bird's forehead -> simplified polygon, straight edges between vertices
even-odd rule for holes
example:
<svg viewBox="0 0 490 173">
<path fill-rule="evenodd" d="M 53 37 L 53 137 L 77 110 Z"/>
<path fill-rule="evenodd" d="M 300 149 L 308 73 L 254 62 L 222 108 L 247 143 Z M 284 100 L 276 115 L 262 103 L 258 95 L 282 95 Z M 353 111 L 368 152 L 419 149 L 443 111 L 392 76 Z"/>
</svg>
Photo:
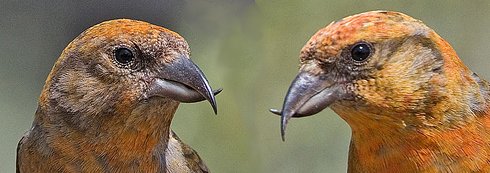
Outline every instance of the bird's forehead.
<svg viewBox="0 0 490 173">
<path fill-rule="evenodd" d="M 311 38 L 301 51 L 301 60 L 304 61 L 311 59 L 318 59 L 323 60 L 337 55 L 346 47 L 354 44 L 360 41 L 372 42 L 374 43 L 393 38 L 400 38 L 408 35 L 419 34 L 427 35 L 428 31 L 425 26 L 419 21 L 407 15 L 398 12 L 378 11 L 373 11 L 347 17 L 337 22 L 333 22 L 326 27 L 321 29 L 316 33 Z"/>
<path fill-rule="evenodd" d="M 115 20 L 105 21 L 90 28 L 83 34 L 88 37 L 95 36 L 103 36 L 109 38 L 115 39 L 125 37 L 144 37 L 153 38 L 162 37 L 166 36 L 175 39 L 184 39 L 180 35 L 172 31 L 162 27 L 151 24 L 146 22 L 128 19 L 117 19 Z"/>
<path fill-rule="evenodd" d="M 188 46 L 183 37 L 176 33 L 165 28 L 141 21 L 126 19 L 118 19 L 114 20 L 103 22 L 88 29 L 78 37 L 77 42 L 82 45 L 78 45 L 80 48 L 93 49 L 93 47 L 99 47 L 109 45 L 116 45 L 121 44 L 136 45 L 144 52 L 155 52 L 163 48 L 183 53 L 188 53 Z"/>
</svg>

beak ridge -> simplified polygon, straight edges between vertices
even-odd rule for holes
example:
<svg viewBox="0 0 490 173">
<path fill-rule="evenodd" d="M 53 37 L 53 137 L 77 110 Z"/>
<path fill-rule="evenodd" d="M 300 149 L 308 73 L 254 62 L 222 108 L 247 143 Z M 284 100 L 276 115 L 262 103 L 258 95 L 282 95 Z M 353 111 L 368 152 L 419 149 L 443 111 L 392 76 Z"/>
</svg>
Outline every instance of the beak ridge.
<svg viewBox="0 0 490 173">
<path fill-rule="evenodd" d="M 323 78 L 318 75 L 314 75 L 306 71 L 301 71 L 296 77 L 293 81 L 286 95 L 284 102 L 283 107 L 281 111 L 273 109 L 269 110 L 274 114 L 281 115 L 281 135 L 283 142 L 285 139 L 285 133 L 287 124 L 290 118 L 295 117 L 303 117 L 313 115 L 321 111 L 340 98 L 342 93 L 342 89 L 332 80 L 327 78 Z"/>
<path fill-rule="evenodd" d="M 181 56 L 159 70 L 158 75 L 154 81 L 148 92 L 149 97 L 154 96 L 169 97 L 175 100 L 186 103 L 197 102 L 204 100 L 208 100 L 212 107 L 215 114 L 217 114 L 217 105 L 215 95 L 223 91 L 220 89 L 213 91 L 202 71 L 186 56 Z"/>
</svg>

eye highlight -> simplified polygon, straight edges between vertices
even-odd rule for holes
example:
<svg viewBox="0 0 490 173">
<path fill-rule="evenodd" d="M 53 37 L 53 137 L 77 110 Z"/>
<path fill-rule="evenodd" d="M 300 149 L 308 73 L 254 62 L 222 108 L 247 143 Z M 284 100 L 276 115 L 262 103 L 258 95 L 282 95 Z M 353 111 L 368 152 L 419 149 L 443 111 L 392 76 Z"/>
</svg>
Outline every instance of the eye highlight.
<svg viewBox="0 0 490 173">
<path fill-rule="evenodd" d="M 122 65 L 126 65 L 130 63 L 134 60 L 134 56 L 132 51 L 130 49 L 126 48 L 119 48 L 114 51 L 115 60 Z"/>
<path fill-rule="evenodd" d="M 351 49 L 351 57 L 354 61 L 359 62 L 365 61 L 372 53 L 373 52 L 372 47 L 369 43 L 363 42 L 362 42 L 355 44 Z"/>
</svg>

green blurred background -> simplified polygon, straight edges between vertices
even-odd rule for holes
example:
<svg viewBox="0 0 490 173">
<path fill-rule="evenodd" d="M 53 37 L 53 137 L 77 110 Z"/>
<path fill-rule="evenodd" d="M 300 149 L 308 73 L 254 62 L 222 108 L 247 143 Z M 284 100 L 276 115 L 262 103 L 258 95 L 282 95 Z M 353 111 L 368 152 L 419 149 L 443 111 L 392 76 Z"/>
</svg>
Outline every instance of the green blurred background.
<svg viewBox="0 0 490 173">
<path fill-rule="evenodd" d="M 363 1 L 291 0 L 175 0 L 123 2 L 115 1 L 66 1 L 62 0 L 42 1 L 19 1 L 1 0 L 0 5 L 0 75 L 0 172 L 15 172 L 15 150 L 17 142 L 24 132 L 30 127 L 37 104 L 37 99 L 46 77 L 59 54 L 70 41 L 85 29 L 102 21 L 117 18 L 130 18 L 142 20 L 169 28 L 183 35 L 191 46 L 194 61 L 199 65 L 214 88 L 223 87 L 224 91 L 218 96 L 219 116 L 214 116 L 208 103 L 182 104 L 171 126 L 183 140 L 197 150 L 213 172 L 221 173 L 234 172 L 278 172 L 282 173 L 297 172 L 346 172 L 350 128 L 328 108 L 316 116 L 292 120 L 289 125 L 285 143 L 280 140 L 279 117 L 268 112 L 268 108 L 280 108 L 289 84 L 297 72 L 299 51 L 312 34 L 332 21 L 357 13 L 381 9 L 400 11 L 422 20 L 450 42 L 467 65 L 486 79 L 490 79 L 490 32 L 490 0 L 472 1 Z"/>
</svg>

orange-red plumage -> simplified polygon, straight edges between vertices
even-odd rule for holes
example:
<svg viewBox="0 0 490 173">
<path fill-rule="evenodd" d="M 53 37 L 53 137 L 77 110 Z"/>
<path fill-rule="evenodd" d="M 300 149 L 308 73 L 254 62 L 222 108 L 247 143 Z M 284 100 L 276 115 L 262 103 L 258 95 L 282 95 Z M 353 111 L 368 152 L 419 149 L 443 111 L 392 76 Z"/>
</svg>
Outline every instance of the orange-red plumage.
<svg viewBox="0 0 490 173">
<path fill-rule="evenodd" d="M 312 115 L 328 106 L 344 119 L 352 128 L 352 137 L 349 156 L 349 172 L 490 172 L 490 137 L 489 84 L 466 67 L 449 44 L 436 33 L 420 21 L 398 12 L 380 11 L 373 11 L 350 16 L 319 30 L 302 49 L 300 57 L 301 63 L 300 73 L 290 87 L 283 109 L 279 112 L 282 116 L 283 132 L 289 118 Z"/>
</svg>

